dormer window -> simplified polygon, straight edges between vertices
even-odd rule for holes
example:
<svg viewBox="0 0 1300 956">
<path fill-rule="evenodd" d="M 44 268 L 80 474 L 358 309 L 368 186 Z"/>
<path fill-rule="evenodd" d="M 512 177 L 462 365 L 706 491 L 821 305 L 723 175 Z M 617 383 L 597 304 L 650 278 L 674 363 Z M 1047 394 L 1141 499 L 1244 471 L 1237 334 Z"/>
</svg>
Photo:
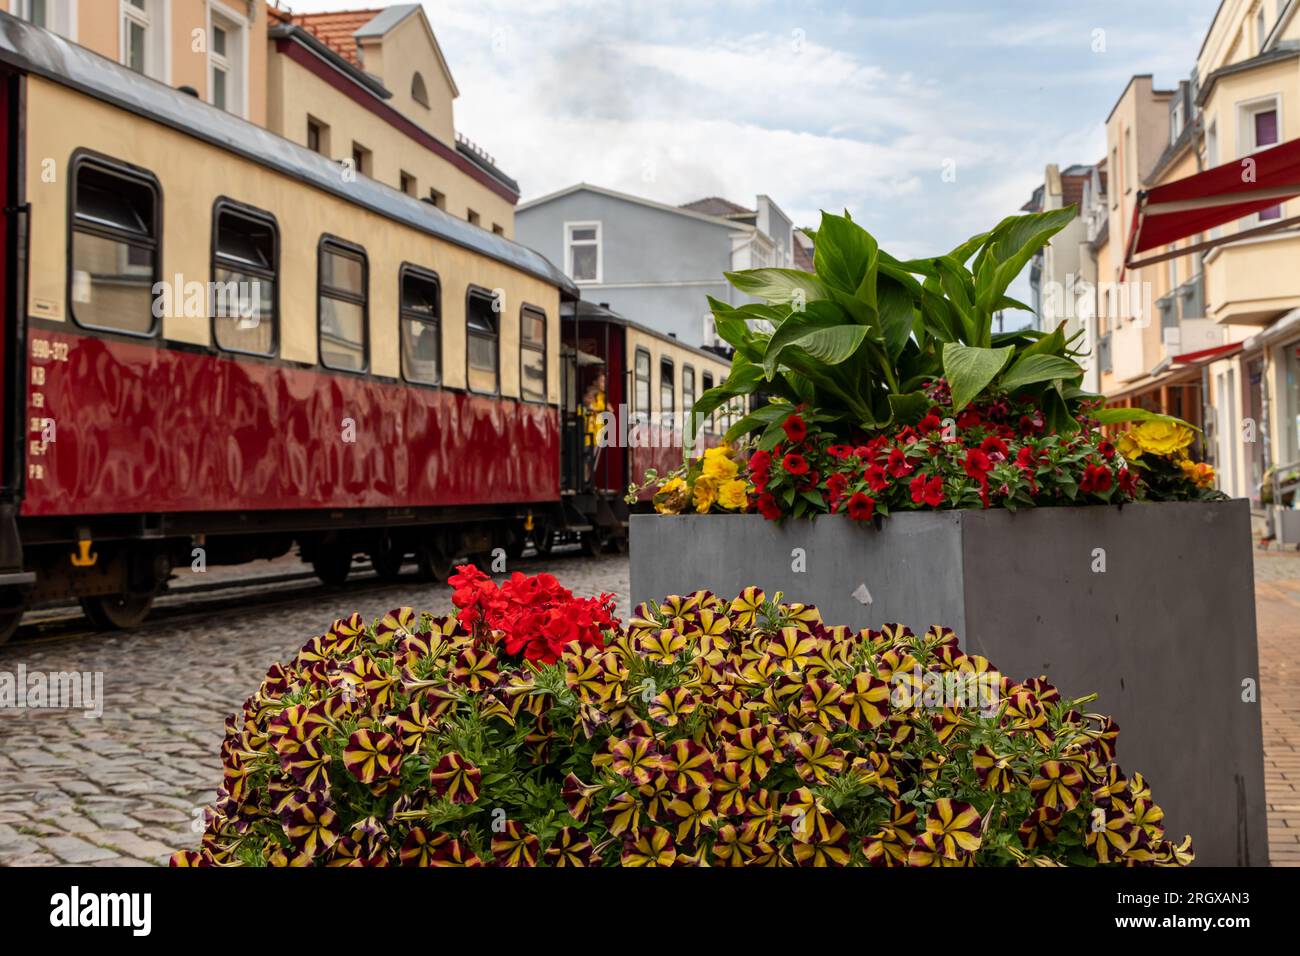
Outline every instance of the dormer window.
<svg viewBox="0 0 1300 956">
<path fill-rule="evenodd" d="M 413 76 L 411 87 L 411 96 L 418 104 L 426 108 L 430 108 L 430 104 L 426 85 L 420 72 L 415 72 Z"/>
</svg>

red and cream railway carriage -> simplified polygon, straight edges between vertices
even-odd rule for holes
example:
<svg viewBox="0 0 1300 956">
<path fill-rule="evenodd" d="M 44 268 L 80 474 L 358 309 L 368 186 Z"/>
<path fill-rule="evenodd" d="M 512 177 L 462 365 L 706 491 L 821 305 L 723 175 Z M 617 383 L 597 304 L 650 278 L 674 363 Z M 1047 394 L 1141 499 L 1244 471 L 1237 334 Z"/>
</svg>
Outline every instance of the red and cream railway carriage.
<svg viewBox="0 0 1300 956">
<path fill-rule="evenodd" d="M 0 14 L 0 148 L 5 158 L 0 266 L 4 430 L 0 482 L 0 641 L 10 636 L 29 605 L 76 598 L 100 627 L 137 623 L 174 571 L 300 551 L 326 583 L 343 581 L 356 554 L 367 554 L 380 575 L 393 575 L 411 554 L 435 577 L 457 556 L 520 551 L 530 533 L 542 548 L 575 536 L 593 549 L 626 537 L 625 487 L 639 463 L 625 458 L 617 473 L 562 468 L 562 447 L 581 448 L 583 426 L 573 401 L 581 370 L 573 349 L 562 359 L 562 307 L 572 312 L 579 296 L 573 283 L 539 254 L 336 164 L 329 159 L 5 14 Z M 623 332 L 614 391 L 642 388 L 628 331 Z M 694 391 L 725 377 L 726 362 L 703 371 Z M 690 400 L 676 384 L 676 408 Z M 680 346 L 661 338 L 656 352 Z"/>
</svg>

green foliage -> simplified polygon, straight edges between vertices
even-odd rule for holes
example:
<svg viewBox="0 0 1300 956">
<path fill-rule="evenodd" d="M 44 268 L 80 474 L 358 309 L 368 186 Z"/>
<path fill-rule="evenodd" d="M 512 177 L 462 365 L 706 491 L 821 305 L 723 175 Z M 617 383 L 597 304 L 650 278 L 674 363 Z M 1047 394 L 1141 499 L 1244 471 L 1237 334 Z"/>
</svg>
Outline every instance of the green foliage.
<svg viewBox="0 0 1300 956">
<path fill-rule="evenodd" d="M 773 268 L 726 273 L 734 288 L 763 302 L 735 307 L 710 297 L 718 334 L 737 351 L 730 378 L 701 396 L 694 409 L 699 420 L 730 399 L 762 392 L 780 403 L 804 404 L 845 435 L 914 422 L 924 411 L 923 387 L 946 377 L 958 410 L 977 399 L 998 396 L 1034 401 L 1044 411 L 1050 429 L 1075 431 L 1079 403 L 1093 397 L 1081 390 L 1082 370 L 1062 329 L 993 334 L 993 321 L 998 310 L 1029 308 L 1005 292 L 1033 255 L 1074 217 L 1075 208 L 1008 217 L 990 231 L 976 235 L 945 255 L 904 262 L 881 250 L 875 238 L 849 217 L 824 212 L 816 236 L 813 273 Z M 772 418 L 749 416 L 728 433 L 729 440 L 772 427 Z"/>
</svg>

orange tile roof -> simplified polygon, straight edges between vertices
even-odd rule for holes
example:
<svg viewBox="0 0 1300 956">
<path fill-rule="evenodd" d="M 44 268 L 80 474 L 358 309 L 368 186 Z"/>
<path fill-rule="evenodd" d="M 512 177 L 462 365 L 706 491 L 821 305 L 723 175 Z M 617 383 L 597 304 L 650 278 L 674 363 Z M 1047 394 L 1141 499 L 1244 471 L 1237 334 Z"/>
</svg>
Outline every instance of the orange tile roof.
<svg viewBox="0 0 1300 956">
<path fill-rule="evenodd" d="M 333 50 L 354 65 L 361 66 L 353 34 L 380 13 L 382 9 L 370 9 L 311 14 L 294 14 L 267 6 L 268 16 L 280 22 L 289 22 L 304 27 Z"/>
</svg>

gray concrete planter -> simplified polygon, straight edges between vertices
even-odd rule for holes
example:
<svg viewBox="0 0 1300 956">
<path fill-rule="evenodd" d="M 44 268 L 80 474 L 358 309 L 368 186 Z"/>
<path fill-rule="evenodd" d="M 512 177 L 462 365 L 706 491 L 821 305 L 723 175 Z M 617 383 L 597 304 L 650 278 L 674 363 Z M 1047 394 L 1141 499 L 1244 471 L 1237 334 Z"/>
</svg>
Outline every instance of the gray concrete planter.
<svg viewBox="0 0 1300 956">
<path fill-rule="evenodd" d="M 634 602 L 705 588 L 729 597 L 750 583 L 820 607 L 824 620 L 857 628 L 899 621 L 919 631 L 933 623 L 952 626 L 967 652 L 985 655 L 1006 675 L 1019 679 L 1045 674 L 1065 695 L 1100 694 L 1097 711 L 1112 715 L 1120 726 L 1118 758 L 1122 767 L 1143 772 L 1165 812 L 1167 833 L 1174 839 L 1191 832 L 1200 865 L 1268 865 L 1260 704 L 1243 701 L 1243 681 L 1258 686 L 1258 662 L 1248 501 L 1211 503 L 1144 503 L 1125 506 L 901 513 L 892 515 L 879 530 L 835 516 L 777 525 L 756 515 L 633 516 L 631 520 L 631 597 Z"/>
</svg>

